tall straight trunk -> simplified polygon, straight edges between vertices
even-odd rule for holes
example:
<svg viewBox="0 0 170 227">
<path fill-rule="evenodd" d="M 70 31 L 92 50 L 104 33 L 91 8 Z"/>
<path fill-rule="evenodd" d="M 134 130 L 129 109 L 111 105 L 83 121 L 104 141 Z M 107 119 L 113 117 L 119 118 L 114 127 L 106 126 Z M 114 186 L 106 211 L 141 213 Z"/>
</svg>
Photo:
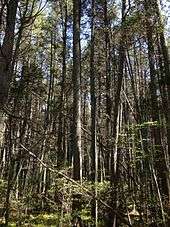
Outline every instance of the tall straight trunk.
<svg viewBox="0 0 170 227">
<path fill-rule="evenodd" d="M 51 120 L 50 114 L 51 110 L 51 102 L 53 94 L 54 77 L 53 72 L 53 63 L 54 55 L 53 44 L 54 40 L 53 42 L 54 36 L 52 30 L 51 33 L 51 38 L 50 42 L 51 40 L 50 47 L 50 74 L 48 80 L 49 80 L 48 91 L 47 104 L 47 108 L 45 113 L 44 130 L 45 131 L 46 131 Z"/>
<path fill-rule="evenodd" d="M 109 28 L 108 11 L 107 0 L 105 0 L 104 3 L 104 15 L 105 33 L 105 65 L 106 83 L 106 112 L 107 116 L 106 125 L 106 131 L 108 140 L 107 143 L 106 162 L 106 166 L 108 166 L 108 172 L 110 171 L 110 150 L 111 150 L 110 148 L 111 126 L 110 124 L 111 120 L 111 111 L 112 107 L 111 96 L 111 74 L 110 55 L 110 45 L 109 32 Z M 110 173 L 105 173 L 108 175 Z"/>
<path fill-rule="evenodd" d="M 78 180 L 82 181 L 82 172 L 81 141 L 81 59 L 80 38 L 80 21 L 81 1 L 79 0 L 73 0 L 73 70 L 72 74 L 73 92 L 73 112 L 72 133 L 72 140 L 73 168 L 73 176 L 74 180 Z M 77 213 L 81 208 L 81 196 L 76 193 L 73 196 L 73 202 L 72 206 L 73 212 L 73 222 L 75 221 L 74 218 L 77 218 L 74 216 L 74 212 Z"/>
<path fill-rule="evenodd" d="M 92 0 L 91 5 L 92 14 L 91 17 L 91 47 L 90 66 L 90 84 L 91 104 L 91 164 L 91 179 L 93 183 L 96 183 L 98 180 L 98 154 L 97 150 L 96 125 L 96 91 L 95 86 L 96 88 L 95 71 L 94 53 L 95 49 L 95 33 L 94 35 L 95 30 L 94 19 L 94 14 L 95 2 L 96 1 Z M 92 203 L 92 216 L 94 217 L 95 221 L 95 226 L 97 226 L 98 219 L 97 214 L 98 214 L 97 207 L 97 200 L 93 199 Z M 96 184 L 94 186 L 94 193 L 97 198 L 97 193 Z"/>
<path fill-rule="evenodd" d="M 164 64 L 165 72 L 165 82 L 167 90 L 168 95 L 167 99 L 168 103 L 168 112 L 170 112 L 170 61 L 168 53 L 168 48 L 165 42 L 165 38 L 163 32 L 161 32 L 160 35 L 160 41 L 162 52 Z M 168 129 L 170 130 L 170 116 L 168 119 Z M 169 150 L 169 157 L 170 155 L 170 145 L 168 142 Z M 168 135 L 169 137 L 167 138 L 170 138 L 170 135 L 169 133 Z M 170 141 L 170 140 L 168 141 L 169 143 Z M 170 131 L 168 132 L 170 133 Z"/>
<path fill-rule="evenodd" d="M 91 28 L 91 48 L 90 65 L 90 85 L 91 103 L 91 135 L 92 139 L 91 146 L 91 155 L 92 163 L 91 170 L 92 168 L 91 177 L 92 175 L 91 179 L 94 180 L 95 180 L 95 164 L 96 146 L 96 98 L 95 79 L 94 56 L 94 0 L 92 0 L 92 11 Z"/>
<path fill-rule="evenodd" d="M 167 131 L 167 135 L 168 153 L 168 157 L 169 159 L 170 157 L 170 113 L 169 115 L 170 111 L 170 58 L 168 52 L 168 48 L 166 44 L 163 27 L 163 24 L 162 24 L 160 12 L 157 0 L 154 0 L 154 3 L 156 11 L 156 15 L 158 19 L 158 26 L 160 27 L 159 32 L 160 47 L 162 55 L 163 61 L 164 70 L 161 71 L 164 72 L 164 77 L 160 79 L 163 79 L 163 85 L 165 89 L 162 89 L 162 95 L 166 102 L 167 107 L 165 111 L 166 127 Z M 169 203 L 170 201 L 170 177 L 169 170 L 167 170 L 168 191 Z M 169 160 L 168 158 L 167 162 L 168 166 L 169 164 Z"/>
<path fill-rule="evenodd" d="M 156 17 L 158 21 L 158 26 L 159 28 L 158 33 L 160 46 L 159 50 L 160 54 L 159 59 L 161 59 L 160 63 L 159 63 L 161 67 L 160 66 L 161 74 L 161 79 L 163 83 L 162 86 L 162 90 L 160 87 L 160 90 L 164 107 L 165 107 L 165 109 L 164 113 L 166 121 L 167 139 L 167 143 L 168 147 L 167 152 L 165 159 L 166 165 L 167 165 L 165 175 L 166 173 L 167 187 L 167 196 L 170 204 L 170 201 L 170 153 L 170 57 L 168 53 L 168 47 L 165 40 L 163 25 L 161 18 L 158 2 L 157 0 L 154 0 L 155 9 L 156 13 Z M 170 214 L 170 210 L 169 205 L 166 211 L 169 217 Z M 168 218 L 167 223 L 168 227 L 170 224 L 170 218 Z"/>
<path fill-rule="evenodd" d="M 14 41 L 14 35 L 16 16 L 18 4 L 18 0 L 11 0 L 7 3 L 4 3 L 4 4 L 1 9 L 3 14 L 3 7 L 7 4 L 6 26 L 5 30 L 5 34 L 2 45 L 0 43 L 0 130 L 0 147 L 3 138 L 4 130 L 4 125 L 3 108 L 7 101 L 8 94 L 10 83 L 12 78 L 11 65 L 13 49 Z"/>
<path fill-rule="evenodd" d="M 153 26 L 149 20 L 151 15 L 150 14 L 150 6 L 148 1 L 145 1 L 144 6 L 145 6 L 146 18 L 146 31 L 147 37 L 148 51 L 148 55 L 150 74 L 150 80 L 151 78 L 150 87 L 151 96 L 152 120 L 158 122 L 159 122 L 159 109 L 157 97 L 156 84 L 156 77 L 157 75 L 155 67 L 155 60 L 154 55 L 155 55 L 154 51 L 153 32 Z M 169 196 L 168 187 L 167 168 L 164 151 L 162 146 L 160 129 L 158 127 L 154 127 L 153 130 L 153 134 L 155 149 L 154 147 L 155 153 L 155 167 L 158 173 L 158 178 L 160 189 L 163 195 Z"/>
<path fill-rule="evenodd" d="M 3 107 L 6 102 L 8 93 L 9 87 L 11 80 L 11 63 L 13 50 L 14 38 L 14 32 L 15 28 L 16 16 L 18 4 L 18 0 L 10 0 L 8 4 L 7 5 L 6 26 L 5 30 L 5 34 L 2 45 L 0 48 L 0 109 L 1 111 Z"/>
<path fill-rule="evenodd" d="M 62 59 L 62 72 L 61 85 L 60 102 L 60 108 L 59 117 L 58 122 L 59 120 L 58 129 L 58 139 L 57 143 L 58 151 L 58 166 L 63 166 L 64 164 L 65 153 L 63 145 L 64 143 L 64 120 L 63 116 L 64 102 L 65 82 L 66 74 L 66 60 L 67 42 L 67 18 L 68 20 L 67 11 L 67 2 L 65 2 L 64 5 L 64 14 L 62 19 L 63 21 L 63 35 L 63 42 Z"/>
<path fill-rule="evenodd" d="M 72 75 L 73 91 L 73 139 L 74 137 L 73 146 L 73 176 L 75 180 L 81 180 L 82 178 L 82 174 L 81 155 L 81 83 L 80 79 L 81 75 L 81 62 L 80 57 L 81 59 L 80 40 L 80 8 L 81 4 L 80 0 L 73 0 L 73 71 Z"/>
<path fill-rule="evenodd" d="M 110 178 L 112 190 L 111 195 L 111 206 L 116 209 L 117 209 L 117 194 L 115 190 L 114 189 L 118 182 L 119 181 L 118 176 L 118 169 L 119 165 L 118 165 L 120 158 L 120 151 L 118 154 L 117 149 L 116 141 L 117 135 L 117 123 L 119 110 L 120 98 L 123 80 L 124 71 L 125 53 L 125 45 L 124 47 L 125 41 L 125 34 L 123 30 L 121 32 L 121 37 L 119 46 L 119 50 L 118 69 L 118 74 L 117 72 L 118 77 L 118 81 L 115 96 L 115 100 L 114 107 L 113 112 L 114 110 L 113 117 L 112 129 L 113 145 L 113 150 L 111 154 L 111 180 Z M 110 227 L 117 226 L 117 216 L 110 212 L 109 217 L 109 221 L 108 226 Z M 126 0 L 122 0 L 122 30 L 125 19 Z"/>
<path fill-rule="evenodd" d="M 12 78 L 11 65 L 13 49 L 14 41 L 14 34 L 16 18 L 18 4 L 18 0 L 10 0 L 7 4 L 6 24 L 5 33 L 3 41 L 2 46 L 0 46 L 0 112 L 1 116 L 0 117 L 0 127 L 3 126 L 4 119 L 3 118 L 2 114 L 3 112 L 3 108 L 6 103 L 10 84 Z M 9 163 L 8 180 L 6 196 L 5 207 L 5 225 L 8 226 L 9 216 L 10 200 L 10 196 L 12 187 L 13 175 L 14 164 L 14 160 L 12 156 L 12 144 L 9 149 Z M 0 135 L 0 140 L 2 137 L 2 135 Z"/>
<path fill-rule="evenodd" d="M 166 122 L 167 126 L 167 136 L 168 150 L 168 154 L 170 158 L 170 114 L 169 116 L 170 110 L 170 61 L 168 53 L 168 47 L 166 46 L 165 39 L 163 32 L 161 32 L 160 35 L 160 43 L 162 52 L 164 67 L 164 71 L 165 75 L 164 84 L 167 91 L 167 96 L 165 90 L 162 95 L 165 97 L 166 97 L 167 103 L 167 111 L 164 112 L 167 112 Z M 170 198 L 169 199 L 170 201 Z"/>
<path fill-rule="evenodd" d="M 15 160 L 14 151 L 13 138 L 15 130 L 15 124 L 11 116 L 9 119 L 9 125 L 10 125 L 9 129 L 9 133 L 8 150 L 8 158 L 9 156 L 8 163 L 8 178 L 6 194 L 5 201 L 5 226 L 8 226 L 10 211 L 10 198 L 13 185 L 14 181 L 15 165 Z"/>
</svg>

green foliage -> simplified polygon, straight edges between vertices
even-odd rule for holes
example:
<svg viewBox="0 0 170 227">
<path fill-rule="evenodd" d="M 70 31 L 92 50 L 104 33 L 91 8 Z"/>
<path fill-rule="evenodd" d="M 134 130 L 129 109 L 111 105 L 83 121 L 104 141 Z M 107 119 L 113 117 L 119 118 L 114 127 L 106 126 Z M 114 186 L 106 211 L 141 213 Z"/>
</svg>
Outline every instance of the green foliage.
<svg viewBox="0 0 170 227">
<path fill-rule="evenodd" d="M 163 126 L 160 122 L 156 121 L 151 122 L 153 121 L 146 121 L 148 122 L 144 122 L 141 124 L 136 124 L 135 127 L 138 128 L 153 127 L 151 126 L 162 127 Z"/>
<path fill-rule="evenodd" d="M 42 224 L 47 226 L 56 225 L 59 221 L 59 219 L 58 214 L 52 214 L 54 213 L 48 214 L 46 213 L 42 214 L 44 213 L 40 214 L 36 216 L 30 215 L 29 221 L 30 223 L 38 225 L 38 224 Z"/>
<path fill-rule="evenodd" d="M 21 223 L 25 226 L 56 226 L 61 222 L 67 226 L 69 226 L 73 217 L 73 215 L 77 215 L 81 217 L 82 221 L 86 223 L 92 223 L 93 218 L 91 215 L 91 203 L 92 197 L 84 190 L 78 186 L 69 181 L 64 178 L 57 178 L 52 187 L 48 190 L 47 195 L 51 200 L 55 202 L 55 205 L 49 201 L 47 201 L 43 204 L 45 205 L 44 210 L 50 206 L 49 212 L 41 210 L 42 200 L 37 193 L 36 200 L 34 195 L 28 194 L 22 202 L 22 204 L 18 201 L 12 201 L 11 206 L 17 210 L 17 215 L 12 214 L 11 216 L 15 223 Z M 88 181 L 84 181 L 81 187 L 85 187 L 89 192 L 93 193 L 95 186 L 97 189 L 98 195 L 98 199 L 104 200 L 106 203 L 109 199 L 108 192 L 111 184 L 107 181 L 99 182 L 94 185 L 93 183 Z M 76 213 L 73 214 L 71 209 L 72 203 L 73 195 L 79 195 L 78 199 L 80 199 L 80 210 Z M 99 222 L 101 222 L 104 217 L 103 209 L 106 208 L 99 203 Z M 28 208 L 30 214 L 24 214 L 24 211 L 28 205 L 30 204 Z M 15 226 L 12 221 L 11 226 Z"/>
<path fill-rule="evenodd" d="M 50 226 L 55 226 L 59 224 L 59 216 L 56 214 L 49 214 L 43 213 L 45 214 L 42 214 L 35 216 L 32 215 L 28 216 L 21 220 L 22 219 L 15 221 L 17 222 L 11 222 L 9 225 L 9 226 L 14 227 L 19 225 L 20 226 L 30 226 L 34 227 L 35 226 L 39 227 Z"/>
</svg>

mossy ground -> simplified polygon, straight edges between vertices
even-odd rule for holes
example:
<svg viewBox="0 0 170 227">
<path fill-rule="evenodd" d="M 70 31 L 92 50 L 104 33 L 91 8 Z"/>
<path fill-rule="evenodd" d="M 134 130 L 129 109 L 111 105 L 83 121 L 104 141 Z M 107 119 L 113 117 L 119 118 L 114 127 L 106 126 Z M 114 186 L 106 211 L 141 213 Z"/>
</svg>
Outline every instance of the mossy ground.
<svg viewBox="0 0 170 227">
<path fill-rule="evenodd" d="M 69 226 L 69 223 L 63 223 L 66 222 L 66 221 L 60 219 L 58 214 L 50 213 L 52 214 L 43 213 L 42 214 L 34 215 L 25 216 L 24 218 L 23 214 L 19 219 L 19 217 L 12 219 L 11 220 L 9 224 L 10 227 L 25 226 L 32 227 L 36 226 L 37 227 L 45 227 L 49 226 L 54 227 L 59 226 L 59 224 L 61 221 L 63 222 L 62 225 L 63 227 L 68 226 Z M 0 226 L 3 226 L 4 220 L 2 219 L 0 219 Z"/>
</svg>

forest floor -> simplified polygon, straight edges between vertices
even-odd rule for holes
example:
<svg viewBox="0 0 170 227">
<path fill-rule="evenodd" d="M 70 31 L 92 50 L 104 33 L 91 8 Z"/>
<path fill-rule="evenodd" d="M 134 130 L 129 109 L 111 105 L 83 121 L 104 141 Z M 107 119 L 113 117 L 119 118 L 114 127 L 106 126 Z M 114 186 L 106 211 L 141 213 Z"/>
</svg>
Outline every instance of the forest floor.
<svg viewBox="0 0 170 227">
<path fill-rule="evenodd" d="M 71 215 L 68 214 L 68 216 L 64 216 L 64 218 L 59 217 L 59 215 L 55 213 L 47 213 L 33 214 L 25 215 L 21 214 L 16 216 L 15 217 L 14 212 L 11 216 L 10 221 L 8 226 L 11 227 L 19 227 L 17 226 L 25 227 L 23 226 L 32 227 L 68 227 L 72 227 L 73 225 L 70 220 L 71 220 Z M 1 217 L 0 220 L 0 227 L 3 227 L 5 222 L 4 218 Z M 103 227 L 101 224 L 99 227 Z M 90 226 L 86 223 L 87 225 L 85 226 Z"/>
<path fill-rule="evenodd" d="M 49 214 L 50 213 L 44 213 L 40 214 L 31 214 L 26 216 L 22 215 L 18 216 L 19 215 L 15 216 L 13 214 L 10 220 L 9 227 L 25 226 L 32 227 L 36 226 L 39 227 L 45 227 L 50 226 L 52 227 L 61 226 L 61 222 L 62 222 L 57 214 L 53 213 Z M 62 224 L 62 227 L 68 227 L 70 226 L 68 222 L 65 219 Z M 3 226 L 4 222 L 4 219 L 2 218 L 0 218 L 0 226 Z M 68 223 L 63 223 L 66 222 Z"/>
</svg>

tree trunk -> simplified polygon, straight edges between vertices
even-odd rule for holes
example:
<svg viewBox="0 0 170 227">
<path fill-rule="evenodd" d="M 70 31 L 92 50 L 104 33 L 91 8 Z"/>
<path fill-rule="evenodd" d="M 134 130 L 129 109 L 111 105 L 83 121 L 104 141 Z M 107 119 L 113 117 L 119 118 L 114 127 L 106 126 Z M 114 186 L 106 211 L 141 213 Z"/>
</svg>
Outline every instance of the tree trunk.
<svg viewBox="0 0 170 227">
<path fill-rule="evenodd" d="M 67 44 L 67 18 L 68 20 L 67 11 L 67 2 L 63 5 L 64 13 L 62 20 L 63 20 L 62 26 L 63 26 L 63 35 L 62 39 L 63 43 L 62 58 L 62 72 L 60 98 L 60 108 L 59 117 L 58 122 L 59 120 L 58 131 L 58 138 L 57 142 L 58 152 L 58 166 L 61 167 L 64 165 L 65 152 L 64 149 L 63 145 L 64 141 L 64 120 L 63 116 L 64 104 L 64 96 L 65 88 L 66 70 L 66 62 Z M 61 9 L 62 11 L 62 8 Z"/>
<path fill-rule="evenodd" d="M 80 163 L 81 163 L 81 114 L 81 83 L 80 79 L 81 73 L 81 62 L 80 57 L 81 59 L 80 40 L 80 7 L 81 5 L 80 0 L 73 0 L 73 72 L 72 76 L 73 90 L 73 125 L 74 149 L 73 153 L 74 159 L 74 166 L 73 175 L 75 180 L 80 180 L 82 177 L 82 167 Z"/>
<path fill-rule="evenodd" d="M 8 4 L 7 5 L 6 26 L 5 30 L 5 34 L 2 45 L 0 48 L 0 110 L 2 110 L 7 100 L 8 93 L 9 87 L 11 80 L 12 75 L 11 74 L 11 63 L 13 50 L 14 38 L 14 34 L 16 17 L 18 2 L 18 0 L 10 0 Z"/>
<path fill-rule="evenodd" d="M 92 0 L 91 7 L 92 12 L 91 19 L 91 47 L 90 66 L 90 84 L 91 104 L 91 164 L 91 179 L 94 184 L 94 193 L 97 198 L 97 193 L 96 184 L 98 180 L 98 155 L 97 146 L 96 127 L 96 91 L 95 86 L 96 88 L 95 69 L 94 55 L 95 41 L 95 33 L 94 35 L 95 30 L 94 21 L 94 16 L 95 2 L 96 1 Z M 97 214 L 98 214 L 97 207 L 97 200 L 93 199 L 92 204 L 92 217 L 94 217 L 95 222 L 95 226 L 97 226 L 98 219 Z"/>
<path fill-rule="evenodd" d="M 81 1 L 79 0 L 73 0 L 73 70 L 72 74 L 73 92 L 73 116 L 72 133 L 73 143 L 72 150 L 73 148 L 72 154 L 73 152 L 73 176 L 74 180 L 78 180 L 82 181 L 82 167 L 81 146 L 81 62 L 80 35 L 80 19 Z M 80 200 L 79 196 L 76 194 L 74 195 L 73 196 L 73 211 L 79 210 L 80 208 Z"/>
<path fill-rule="evenodd" d="M 125 53 L 125 46 L 124 48 L 125 40 L 125 34 L 123 30 L 123 26 L 125 19 L 126 0 L 122 0 L 122 26 L 121 37 L 119 46 L 118 73 L 118 80 L 115 97 L 113 120 L 112 127 L 113 145 L 113 151 L 111 154 L 111 185 L 112 189 L 111 196 L 111 206 L 116 209 L 117 209 L 117 194 L 114 188 L 116 187 L 119 181 L 118 177 L 119 165 L 118 166 L 120 159 L 120 151 L 118 154 L 117 149 L 116 143 L 117 133 L 117 122 L 119 110 L 120 98 L 123 80 L 124 71 Z M 117 216 L 112 213 L 110 213 L 109 222 L 108 226 L 110 227 L 117 226 L 116 221 L 117 223 Z"/>
<path fill-rule="evenodd" d="M 148 54 L 150 73 L 150 77 L 151 81 L 150 84 L 151 100 L 152 114 L 151 112 L 153 122 L 159 122 L 159 108 L 157 99 L 156 84 L 156 76 L 157 76 L 155 68 L 154 50 L 153 37 L 153 26 L 149 20 L 151 15 L 150 14 L 150 10 L 151 10 L 148 4 L 148 1 L 145 1 L 144 7 L 145 5 L 146 19 L 146 30 L 147 38 L 148 50 Z M 154 149 L 155 153 L 155 167 L 158 173 L 158 181 L 160 182 L 159 187 L 160 185 L 160 190 L 164 195 L 169 196 L 168 187 L 167 168 L 166 164 L 164 151 L 162 146 L 160 130 L 157 125 L 156 127 L 154 127 L 152 131 L 153 131 L 154 145 L 155 145 Z"/>
</svg>

